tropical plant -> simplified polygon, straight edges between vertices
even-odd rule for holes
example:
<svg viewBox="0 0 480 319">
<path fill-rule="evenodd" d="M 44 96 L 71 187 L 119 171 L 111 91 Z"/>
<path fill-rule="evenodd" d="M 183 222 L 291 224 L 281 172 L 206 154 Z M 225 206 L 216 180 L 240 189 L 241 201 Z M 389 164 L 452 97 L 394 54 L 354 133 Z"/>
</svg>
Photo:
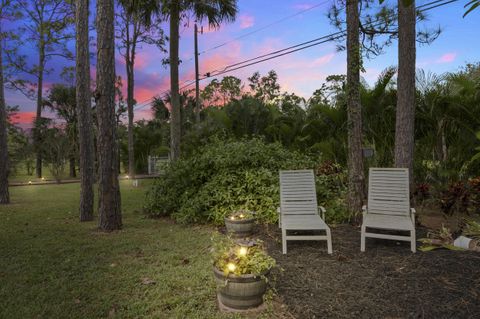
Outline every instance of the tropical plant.
<svg viewBox="0 0 480 319">
<path fill-rule="evenodd" d="M 423 245 L 418 249 L 425 252 L 440 248 L 444 248 L 452 250 L 464 250 L 453 245 L 454 241 L 452 232 L 447 228 L 443 225 L 439 230 L 435 231 L 428 232 L 427 238 L 422 238 L 418 240 Z"/>
</svg>

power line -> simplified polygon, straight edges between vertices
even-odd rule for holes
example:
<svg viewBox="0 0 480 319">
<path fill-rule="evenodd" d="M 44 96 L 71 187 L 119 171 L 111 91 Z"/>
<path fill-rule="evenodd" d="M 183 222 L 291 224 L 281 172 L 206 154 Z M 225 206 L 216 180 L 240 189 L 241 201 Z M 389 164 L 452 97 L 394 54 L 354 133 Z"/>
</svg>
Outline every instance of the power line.
<svg viewBox="0 0 480 319">
<path fill-rule="evenodd" d="M 319 7 L 331 1 L 329 0 L 325 0 L 327 1 L 323 1 L 305 9 L 299 11 L 293 14 L 280 19 L 266 25 L 257 29 L 236 37 L 230 40 L 223 43 L 217 45 L 208 49 L 206 49 L 200 52 L 199 55 L 204 54 L 208 52 L 219 48 L 229 44 L 237 40 L 242 39 L 251 35 L 257 33 L 275 25 L 276 25 L 292 18 Z"/>
<path fill-rule="evenodd" d="M 260 63 L 283 56 L 299 51 L 344 37 L 346 33 L 346 30 L 342 30 L 307 41 L 282 49 L 278 50 L 252 58 L 225 66 L 223 69 L 219 70 L 218 69 L 207 73 L 204 77 L 198 80 L 202 81 L 208 78 L 214 77 Z M 417 10 L 423 12 L 458 1 L 460 0 L 436 0 L 416 7 Z M 152 101 L 157 97 L 152 97 L 152 98 L 139 104 L 138 109 L 144 108 Z M 185 85 L 178 90 L 182 90 L 190 86 L 195 83 L 195 80 L 188 80 L 184 82 Z M 380 17 L 373 22 L 380 22 L 370 26 L 373 27 L 381 25 Z M 166 90 L 157 96 L 160 97 L 168 92 L 170 90 Z"/>
</svg>

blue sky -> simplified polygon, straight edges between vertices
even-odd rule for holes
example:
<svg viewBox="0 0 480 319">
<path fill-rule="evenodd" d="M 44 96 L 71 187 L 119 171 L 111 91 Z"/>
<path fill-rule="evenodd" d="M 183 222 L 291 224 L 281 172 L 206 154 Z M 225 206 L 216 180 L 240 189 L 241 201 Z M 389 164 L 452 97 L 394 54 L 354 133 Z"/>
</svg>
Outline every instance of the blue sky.
<svg viewBox="0 0 480 319">
<path fill-rule="evenodd" d="M 238 17 L 234 23 L 222 25 L 219 30 L 210 30 L 204 25 L 205 33 L 199 36 L 200 52 L 222 43 L 230 42 L 220 48 L 208 52 L 200 56 L 200 70 L 202 74 L 221 68 L 227 65 L 331 33 L 337 31 L 330 25 L 326 14 L 333 1 L 297 0 L 240 0 Z M 480 29 L 480 10 L 473 11 L 467 18 L 462 18 L 466 1 L 460 1 L 428 11 L 428 21 L 419 25 L 417 29 L 441 27 L 443 31 L 439 38 L 429 46 L 417 46 L 417 67 L 437 73 L 456 71 L 466 63 L 479 61 L 480 43 L 476 34 Z M 313 91 L 321 86 L 326 76 L 333 74 L 342 74 L 346 72 L 346 58 L 344 52 L 337 52 L 335 43 L 327 43 L 230 73 L 244 80 L 256 71 L 264 74 L 273 68 L 278 74 L 282 90 L 292 92 L 308 98 Z M 168 69 L 160 62 L 166 56 L 153 47 L 143 46 L 139 51 L 136 70 L 137 87 L 135 94 L 138 102 L 146 101 L 151 97 L 168 89 L 169 85 Z M 180 67 L 181 82 L 194 79 L 193 48 L 193 22 L 181 27 L 181 39 L 180 54 L 183 62 Z M 384 54 L 373 59 L 364 61 L 366 73 L 361 75 L 372 84 L 383 69 L 397 63 L 397 48 L 395 42 Z M 11 105 L 20 105 L 22 113 L 22 121 L 29 121 L 35 109 L 34 102 L 27 99 L 17 92 L 7 92 L 7 103 Z M 315 8 L 240 39 L 235 39 L 250 32 L 258 30 L 278 20 L 313 7 Z M 58 72 L 54 72 L 46 78 L 47 86 L 59 81 Z M 124 66 L 119 55 L 117 58 L 117 73 L 125 78 Z M 136 119 L 149 117 L 149 109 L 145 107 L 137 113 Z M 66 65 L 65 61 L 60 60 L 50 62 L 54 66 Z M 27 48 L 25 52 L 33 56 L 33 51 Z M 422 0 L 417 5 L 429 2 Z"/>
</svg>

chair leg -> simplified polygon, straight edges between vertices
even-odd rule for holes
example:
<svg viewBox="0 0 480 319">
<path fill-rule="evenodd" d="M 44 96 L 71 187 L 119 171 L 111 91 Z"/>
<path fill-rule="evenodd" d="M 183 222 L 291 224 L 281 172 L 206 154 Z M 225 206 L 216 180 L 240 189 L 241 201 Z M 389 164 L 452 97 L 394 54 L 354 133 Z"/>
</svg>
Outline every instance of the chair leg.
<svg viewBox="0 0 480 319">
<path fill-rule="evenodd" d="M 332 245 L 331 232 L 329 228 L 326 229 L 327 241 L 327 246 L 328 254 L 332 254 L 333 252 Z"/>
<path fill-rule="evenodd" d="M 287 252 L 287 244 L 286 233 L 286 229 L 282 229 L 282 250 L 283 254 L 286 254 Z"/>
<path fill-rule="evenodd" d="M 416 236 L 415 229 L 410 232 L 411 234 L 411 251 L 414 253 L 416 253 Z"/>
<path fill-rule="evenodd" d="M 361 230 L 361 252 L 365 252 L 365 237 L 366 227 L 362 225 Z"/>
</svg>

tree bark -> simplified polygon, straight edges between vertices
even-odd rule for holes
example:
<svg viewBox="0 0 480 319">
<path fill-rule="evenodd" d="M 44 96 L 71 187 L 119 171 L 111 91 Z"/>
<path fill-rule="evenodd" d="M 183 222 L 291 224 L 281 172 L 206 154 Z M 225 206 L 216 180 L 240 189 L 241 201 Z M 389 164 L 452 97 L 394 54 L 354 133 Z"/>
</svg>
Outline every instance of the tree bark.
<svg viewBox="0 0 480 319">
<path fill-rule="evenodd" d="M 173 161 L 179 159 L 180 155 L 181 131 L 181 111 L 179 91 L 179 29 L 180 15 L 179 0 L 171 0 L 170 17 L 170 67 L 171 89 L 171 145 L 170 154 Z"/>
<path fill-rule="evenodd" d="M 135 172 L 134 145 L 134 70 L 136 38 L 135 30 L 132 36 L 134 41 L 130 42 L 129 25 L 132 20 L 130 15 L 128 22 L 126 26 L 127 36 L 126 61 L 127 83 L 127 102 L 128 124 L 128 164 L 129 162 L 128 172 L 131 177 L 134 178 Z M 134 24 L 138 22 L 133 21 Z"/>
<path fill-rule="evenodd" d="M 116 136 L 115 95 L 115 54 L 114 31 L 114 0 L 97 0 L 97 75 L 96 80 L 97 86 L 96 90 L 98 133 L 99 191 L 99 228 L 104 231 L 112 231 L 122 228 L 121 203 L 118 175 L 119 164 L 118 163 L 118 148 Z"/>
<path fill-rule="evenodd" d="M 89 221 L 93 220 L 94 204 L 94 192 L 93 188 L 95 171 L 94 154 L 93 125 L 91 109 L 90 78 L 89 39 L 89 0 L 76 0 L 76 94 L 77 116 L 78 135 L 79 147 L 79 162 L 81 186 L 79 211 L 80 215 L 80 221 Z"/>
<path fill-rule="evenodd" d="M 37 95 L 36 116 L 36 120 L 35 124 L 37 128 L 34 139 L 36 144 L 37 149 L 36 160 L 36 174 L 38 178 L 42 178 L 42 159 L 40 143 L 41 143 L 40 129 L 41 125 L 41 121 L 43 102 L 43 79 L 44 75 L 45 55 L 45 47 L 43 37 L 43 33 L 41 30 L 41 38 L 39 41 L 39 53 L 38 70 Z"/>
<path fill-rule="evenodd" d="M 69 159 L 69 177 L 74 178 L 76 177 L 76 163 L 75 156 L 73 155 L 71 155 Z"/>
<path fill-rule="evenodd" d="M 7 118 L 6 105 L 4 93 L 4 86 L 3 63 L 3 39 L 0 39 L 0 204 L 8 204 L 10 201 L 8 184 L 9 166 L 8 150 L 7 129 Z M 1 35 L 2 30 L 0 30 Z"/>
<path fill-rule="evenodd" d="M 348 0 L 347 5 L 347 100 L 348 124 L 348 210 L 356 216 L 360 213 L 365 195 L 365 184 L 363 160 L 362 145 L 362 110 L 360 100 L 360 56 L 359 33 L 359 17 L 358 0 Z"/>
<path fill-rule="evenodd" d="M 410 184 L 413 185 L 413 163 L 414 141 L 415 103 L 415 75 L 416 53 L 416 21 L 415 0 L 407 7 L 404 5 L 402 0 L 398 0 L 398 26 L 399 30 L 398 35 L 399 39 L 398 44 L 398 70 L 397 99 L 396 120 L 395 143 L 395 166 L 401 168 L 409 168 Z"/>
</svg>

